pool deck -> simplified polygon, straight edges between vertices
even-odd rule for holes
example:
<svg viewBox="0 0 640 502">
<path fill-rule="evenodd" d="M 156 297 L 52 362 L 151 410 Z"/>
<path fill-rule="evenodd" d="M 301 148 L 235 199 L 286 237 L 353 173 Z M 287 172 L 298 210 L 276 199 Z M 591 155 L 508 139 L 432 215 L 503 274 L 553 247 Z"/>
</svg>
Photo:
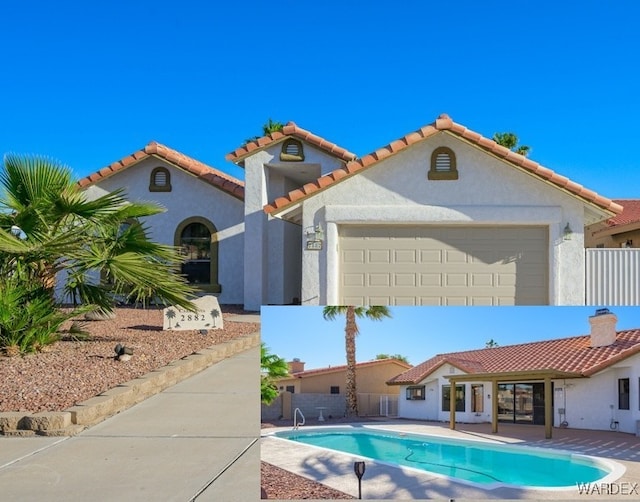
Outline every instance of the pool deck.
<svg viewBox="0 0 640 502">
<path fill-rule="evenodd" d="M 447 424 L 406 420 L 390 421 L 386 420 L 347 424 L 326 422 L 318 425 L 326 425 L 382 428 L 401 432 L 427 434 L 458 438 L 524 445 L 568 451 L 609 459 L 627 468 L 623 475 L 610 484 L 588 486 L 588 493 L 580 493 L 578 487 L 560 490 L 528 490 L 505 487 L 487 490 L 413 469 L 395 467 L 367 460 L 365 474 L 362 481 L 362 498 L 383 500 L 418 499 L 525 499 L 548 500 L 640 500 L 640 436 L 616 432 L 569 429 L 553 429 L 553 439 L 544 439 L 544 428 L 540 426 L 509 424 L 500 424 L 498 434 L 491 434 L 490 424 L 458 424 L 455 431 L 450 430 Z M 270 433 L 291 428 L 263 428 L 261 443 L 261 459 L 284 469 L 357 497 L 358 493 L 357 480 L 353 470 L 353 463 L 357 456 L 320 449 L 299 443 L 293 449 L 290 442 L 269 437 Z M 308 424 L 303 429 L 316 426 Z M 525 469 L 526 465 L 513 468 Z"/>
</svg>

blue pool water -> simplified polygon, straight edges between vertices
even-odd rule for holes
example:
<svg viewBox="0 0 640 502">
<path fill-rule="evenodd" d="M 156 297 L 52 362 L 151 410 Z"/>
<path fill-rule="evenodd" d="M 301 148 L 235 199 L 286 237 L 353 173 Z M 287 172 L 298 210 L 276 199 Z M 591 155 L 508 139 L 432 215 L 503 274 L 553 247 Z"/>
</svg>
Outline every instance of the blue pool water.
<svg viewBox="0 0 640 502">
<path fill-rule="evenodd" d="M 516 485 L 522 487 L 575 487 L 577 483 L 595 482 L 610 474 L 611 469 L 595 458 L 522 446 L 505 445 L 421 435 L 407 434 L 371 429 L 329 429 L 325 430 L 302 430 L 278 432 L 276 436 L 293 441 L 356 455 L 393 464 L 401 465 L 484 485 Z"/>
</svg>

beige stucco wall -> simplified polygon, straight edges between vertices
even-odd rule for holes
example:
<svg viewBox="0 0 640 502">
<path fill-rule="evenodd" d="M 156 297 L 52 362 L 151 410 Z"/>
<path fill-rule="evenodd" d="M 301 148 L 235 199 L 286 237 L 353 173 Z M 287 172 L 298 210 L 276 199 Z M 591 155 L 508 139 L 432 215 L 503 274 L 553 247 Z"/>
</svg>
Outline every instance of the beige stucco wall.
<svg viewBox="0 0 640 502">
<path fill-rule="evenodd" d="M 379 364 L 357 368 L 356 375 L 357 393 L 399 394 L 399 386 L 386 386 L 386 381 L 396 376 L 406 370 L 406 366 L 403 366 L 394 362 L 390 362 L 386 364 Z M 344 393 L 346 389 L 346 370 L 307 376 L 303 378 L 291 378 L 279 380 L 278 385 L 284 391 L 288 385 L 294 385 L 295 389 L 295 393 L 330 393 L 331 386 L 339 386 L 340 393 Z"/>
<path fill-rule="evenodd" d="M 585 227 L 585 248 L 592 248 L 600 247 L 609 248 L 619 248 L 623 247 L 640 248 L 640 223 L 633 225 L 626 225 L 620 228 L 613 233 L 611 231 L 599 232 L 597 231 L 606 228 L 605 223 L 599 223 Z M 627 241 L 631 241 L 631 246 L 626 246 Z"/>
</svg>

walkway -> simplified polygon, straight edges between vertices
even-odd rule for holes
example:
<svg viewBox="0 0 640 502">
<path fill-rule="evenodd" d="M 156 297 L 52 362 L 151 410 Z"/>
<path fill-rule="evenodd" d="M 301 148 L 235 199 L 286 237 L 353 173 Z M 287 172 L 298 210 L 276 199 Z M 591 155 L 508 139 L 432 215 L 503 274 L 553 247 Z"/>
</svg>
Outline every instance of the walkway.
<svg viewBox="0 0 640 502">
<path fill-rule="evenodd" d="M 0 438 L 0 499 L 27 501 L 139 501 L 144 500 L 181 501 L 245 501 L 259 499 L 259 397 L 258 374 L 260 348 L 254 347 L 222 361 L 172 387 L 73 437 Z"/>
</svg>

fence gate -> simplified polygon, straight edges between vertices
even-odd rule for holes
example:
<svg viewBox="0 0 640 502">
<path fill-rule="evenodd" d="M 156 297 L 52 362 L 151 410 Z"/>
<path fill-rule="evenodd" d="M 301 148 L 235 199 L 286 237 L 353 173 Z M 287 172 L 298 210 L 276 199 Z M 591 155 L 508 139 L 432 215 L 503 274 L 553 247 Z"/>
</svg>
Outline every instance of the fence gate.
<svg viewBox="0 0 640 502">
<path fill-rule="evenodd" d="M 398 415 L 398 396 L 395 395 L 368 393 L 358 393 L 358 406 L 359 416 L 381 416 L 394 417 Z"/>
</svg>

